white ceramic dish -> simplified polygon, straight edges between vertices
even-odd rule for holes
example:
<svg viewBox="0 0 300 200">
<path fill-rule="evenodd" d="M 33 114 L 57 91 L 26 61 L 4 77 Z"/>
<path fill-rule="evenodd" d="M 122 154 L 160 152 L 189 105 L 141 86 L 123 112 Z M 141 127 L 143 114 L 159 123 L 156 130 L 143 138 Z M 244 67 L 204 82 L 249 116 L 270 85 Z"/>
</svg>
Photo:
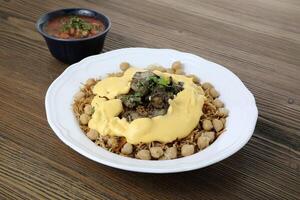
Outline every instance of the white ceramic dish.
<svg viewBox="0 0 300 200">
<path fill-rule="evenodd" d="M 248 141 L 253 133 L 257 119 L 258 113 L 254 98 L 250 91 L 246 88 L 240 79 L 229 70 L 217 64 L 208 61 L 195 55 L 174 50 L 166 49 L 127 48 L 113 51 L 94 56 L 89 57 L 69 67 L 52 83 L 47 92 L 45 101 L 47 118 L 51 127 L 59 138 L 66 144 L 79 153 L 97 162 L 113 167 L 125 170 L 140 172 L 155 173 L 167 173 L 187 171 L 204 167 L 220 161 L 232 155 L 244 146 Z M 165 66 L 170 66 L 175 60 L 179 60 L 184 64 L 185 70 L 188 74 L 194 74 L 200 77 L 201 81 L 210 81 L 220 93 L 220 97 L 230 111 L 230 115 L 227 119 L 226 130 L 212 145 L 202 151 L 190 156 L 173 160 L 155 161 L 147 161 L 124 157 L 107 151 L 97 146 L 85 136 L 80 129 L 72 111 L 71 106 L 74 94 L 78 91 L 80 86 L 89 78 L 94 77 L 103 77 L 108 73 L 119 71 L 119 63 L 126 61 L 135 66 L 144 67 L 150 64 L 159 64 Z"/>
</svg>

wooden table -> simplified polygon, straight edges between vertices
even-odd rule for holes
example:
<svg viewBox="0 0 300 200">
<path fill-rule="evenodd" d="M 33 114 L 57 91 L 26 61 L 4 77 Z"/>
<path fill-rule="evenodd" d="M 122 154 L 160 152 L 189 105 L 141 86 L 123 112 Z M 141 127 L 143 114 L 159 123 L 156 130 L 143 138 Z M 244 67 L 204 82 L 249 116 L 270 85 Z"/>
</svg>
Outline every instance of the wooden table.
<svg viewBox="0 0 300 200">
<path fill-rule="evenodd" d="M 30 1 L 0 0 L 0 11 L 0 179 L 0 199 L 163 199 L 300 199 L 300 193 L 300 61 L 300 0 L 191 0 L 187 1 L 163 0 L 96 1 L 92 0 L 83 1 L 67 0 L 43 1 Z M 113 25 L 105 44 L 105 51 L 128 47 L 172 48 L 196 54 L 227 67 L 238 75 L 255 96 L 259 112 L 259 117 L 254 135 L 246 146 L 230 158 L 206 168 L 184 173 L 158 175 L 126 172 L 101 165 L 80 155 L 61 142 L 55 135 L 48 125 L 45 114 L 44 99 L 46 91 L 51 82 L 63 72 L 67 66 L 51 56 L 42 37 L 35 31 L 35 23 L 39 16 L 46 12 L 64 7 L 83 7 L 102 11 L 110 17 Z"/>
</svg>

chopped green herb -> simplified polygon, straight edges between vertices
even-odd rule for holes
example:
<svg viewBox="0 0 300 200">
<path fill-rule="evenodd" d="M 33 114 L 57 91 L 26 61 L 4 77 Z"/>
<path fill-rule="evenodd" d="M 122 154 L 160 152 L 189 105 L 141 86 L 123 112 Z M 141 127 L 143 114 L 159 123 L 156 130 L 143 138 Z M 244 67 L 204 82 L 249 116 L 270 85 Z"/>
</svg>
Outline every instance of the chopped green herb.
<svg viewBox="0 0 300 200">
<path fill-rule="evenodd" d="M 80 18 L 76 16 L 72 16 L 68 21 L 63 24 L 63 28 L 62 29 L 63 32 L 70 30 L 71 28 L 78 29 L 82 31 L 88 31 L 92 30 L 93 27 L 92 24 L 91 24 Z"/>
<path fill-rule="evenodd" d="M 144 87 L 144 83 L 142 82 L 138 82 L 137 85 L 138 88 Z"/>
<path fill-rule="evenodd" d="M 164 86 L 168 86 L 170 83 L 170 79 L 168 78 L 160 77 L 159 81 L 158 79 L 158 84 Z"/>
<path fill-rule="evenodd" d="M 159 78 L 156 76 L 152 76 L 148 77 L 148 80 L 153 82 L 156 83 L 157 83 Z"/>
<path fill-rule="evenodd" d="M 170 83 L 170 81 L 171 83 L 170 78 L 161 77 L 155 76 L 150 76 L 149 78 L 148 76 L 148 80 L 150 83 L 150 87 L 155 87 L 157 85 L 163 86 L 167 87 Z"/>
<path fill-rule="evenodd" d="M 141 97 L 143 95 L 141 93 L 137 92 L 133 94 L 135 95 L 133 96 L 137 97 Z"/>
</svg>

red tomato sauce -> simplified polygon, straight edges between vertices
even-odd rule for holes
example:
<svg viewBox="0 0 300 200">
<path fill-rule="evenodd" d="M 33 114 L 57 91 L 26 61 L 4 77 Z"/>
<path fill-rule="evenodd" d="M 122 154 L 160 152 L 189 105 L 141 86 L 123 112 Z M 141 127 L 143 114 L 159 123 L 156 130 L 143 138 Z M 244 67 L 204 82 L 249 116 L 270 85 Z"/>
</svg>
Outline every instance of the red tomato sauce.
<svg viewBox="0 0 300 200">
<path fill-rule="evenodd" d="M 103 23 L 98 19 L 92 18 L 94 17 L 82 16 L 62 16 L 50 20 L 45 26 L 44 29 L 48 34 L 61 39 L 74 39 L 85 38 L 93 36 L 98 34 L 104 31 L 105 27 Z"/>
</svg>

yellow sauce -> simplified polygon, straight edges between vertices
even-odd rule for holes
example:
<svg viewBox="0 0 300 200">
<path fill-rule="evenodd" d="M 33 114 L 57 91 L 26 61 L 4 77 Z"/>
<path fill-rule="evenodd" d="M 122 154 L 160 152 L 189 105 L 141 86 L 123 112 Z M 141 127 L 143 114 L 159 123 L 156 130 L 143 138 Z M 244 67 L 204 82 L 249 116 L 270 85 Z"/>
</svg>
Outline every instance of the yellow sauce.
<svg viewBox="0 0 300 200">
<path fill-rule="evenodd" d="M 183 82 L 184 89 L 176 95 L 174 99 L 169 101 L 169 107 L 167 113 L 162 116 L 157 116 L 153 118 L 139 118 L 129 123 L 125 118 L 121 119 L 117 116 L 123 111 L 122 102 L 118 99 L 113 99 L 120 94 L 125 94 L 129 92 L 131 79 L 136 72 L 141 70 L 134 68 L 129 68 L 122 77 L 110 77 L 103 80 L 96 84 L 93 91 L 97 95 L 92 102 L 92 106 L 96 109 L 88 125 L 92 129 L 97 130 L 101 135 L 124 136 L 130 144 L 145 143 L 156 141 L 167 143 L 179 139 L 183 138 L 190 134 L 192 130 L 196 127 L 202 114 L 202 109 L 205 98 L 202 88 L 193 83 L 192 79 L 182 75 L 176 75 L 167 73 L 163 73 L 159 71 L 154 71 L 155 74 L 162 76 L 172 77 L 175 82 Z M 109 100 L 102 98 L 106 96 Z"/>
<path fill-rule="evenodd" d="M 109 77 L 102 80 L 94 86 L 93 92 L 97 95 L 101 97 L 105 97 L 104 96 L 110 99 L 112 99 L 116 97 L 117 95 L 122 94 L 126 94 L 129 92 L 130 88 L 130 82 L 135 73 L 139 71 L 145 71 L 140 69 L 134 68 L 129 68 L 129 69 L 125 71 L 124 75 L 121 77 Z"/>
</svg>

